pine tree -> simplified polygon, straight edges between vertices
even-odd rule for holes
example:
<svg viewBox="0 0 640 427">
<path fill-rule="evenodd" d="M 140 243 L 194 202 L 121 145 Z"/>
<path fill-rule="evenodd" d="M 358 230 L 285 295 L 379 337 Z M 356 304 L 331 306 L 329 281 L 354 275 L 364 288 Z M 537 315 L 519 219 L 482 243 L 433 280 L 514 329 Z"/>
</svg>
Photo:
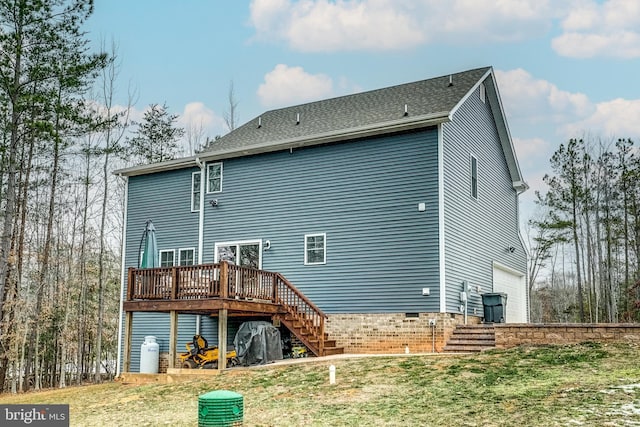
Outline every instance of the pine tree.
<svg viewBox="0 0 640 427">
<path fill-rule="evenodd" d="M 143 121 L 139 123 L 135 123 L 137 126 L 135 137 L 128 139 L 130 154 L 136 164 L 144 164 L 162 162 L 176 158 L 178 146 L 177 142 L 184 134 L 184 129 L 177 127 L 175 123 L 177 119 L 177 115 L 169 115 L 166 105 L 151 104 L 149 108 L 144 114 Z"/>
<path fill-rule="evenodd" d="M 41 289 L 48 278 L 52 247 L 57 243 L 53 235 L 55 218 L 59 215 L 56 204 L 63 154 L 71 139 L 81 131 L 84 106 L 81 95 L 105 61 L 105 55 L 88 53 L 86 39 L 80 27 L 93 11 L 93 0 L 0 0 L 0 43 L 3 53 L 0 57 L 0 96 L 7 101 L 3 119 L 5 124 L 6 169 L 2 192 L 5 203 L 0 234 L 0 318 L 5 327 L 14 314 L 6 311 L 4 305 L 7 295 L 7 284 L 12 277 L 17 280 L 15 269 L 17 260 L 21 259 L 19 237 L 24 236 L 21 208 L 20 193 L 24 201 L 28 183 L 21 183 L 33 167 L 31 163 L 33 144 L 52 167 L 48 183 L 49 195 L 45 220 L 46 237 L 40 250 L 38 280 Z M 4 357 L 0 366 L 0 391 L 3 386 L 6 365 Z M 34 353 L 27 356 L 27 363 L 35 362 L 37 368 L 37 348 Z M 38 296 L 42 305 L 44 290 Z M 8 343 L 2 342 L 2 348 L 6 350 Z M 23 371 L 28 372 L 31 368 L 27 366 Z M 28 155 L 22 150 L 28 147 Z"/>
<path fill-rule="evenodd" d="M 581 322 L 585 322 L 585 310 L 584 306 L 585 294 L 583 287 L 583 282 L 580 241 L 578 230 L 584 195 L 584 167 L 585 157 L 584 144 L 582 140 L 571 139 L 566 145 L 561 144 L 559 148 L 553 155 L 551 159 L 551 168 L 556 174 L 555 176 L 545 175 L 543 179 L 549 188 L 544 200 L 545 204 L 559 215 L 563 215 L 563 219 L 569 228 L 574 246 L 576 263 L 576 277 L 579 317 Z"/>
</svg>

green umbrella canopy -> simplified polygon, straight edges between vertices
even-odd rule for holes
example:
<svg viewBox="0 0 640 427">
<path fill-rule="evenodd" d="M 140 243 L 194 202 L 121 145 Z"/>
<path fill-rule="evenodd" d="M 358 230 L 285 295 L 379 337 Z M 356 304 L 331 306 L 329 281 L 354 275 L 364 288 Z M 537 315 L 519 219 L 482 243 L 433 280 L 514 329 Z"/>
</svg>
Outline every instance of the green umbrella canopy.
<svg viewBox="0 0 640 427">
<path fill-rule="evenodd" d="M 155 228 L 151 220 L 148 220 L 143 235 L 144 246 L 142 259 L 140 263 L 140 268 L 152 268 L 159 267 L 159 262 L 158 251 L 155 233 Z"/>
</svg>

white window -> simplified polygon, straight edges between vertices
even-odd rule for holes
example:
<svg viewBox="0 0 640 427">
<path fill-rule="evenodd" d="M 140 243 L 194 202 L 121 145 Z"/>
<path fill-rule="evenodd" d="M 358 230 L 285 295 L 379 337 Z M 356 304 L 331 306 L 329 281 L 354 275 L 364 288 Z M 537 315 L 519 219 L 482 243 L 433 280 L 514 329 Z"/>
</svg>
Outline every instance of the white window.
<svg viewBox="0 0 640 427">
<path fill-rule="evenodd" d="M 226 242 L 215 242 L 214 262 L 226 261 L 233 265 L 236 265 L 260 269 L 262 265 L 262 240 L 244 240 L 246 241 Z"/>
<path fill-rule="evenodd" d="M 159 251 L 160 259 L 160 267 L 172 267 L 175 265 L 174 262 L 175 251 L 173 250 L 161 250 Z"/>
<path fill-rule="evenodd" d="M 477 158 L 472 155 L 470 163 L 470 182 L 471 196 L 476 199 L 478 198 L 478 167 Z"/>
<path fill-rule="evenodd" d="M 485 103 L 486 95 L 486 88 L 484 84 L 485 83 L 481 83 L 479 87 L 479 94 L 480 100 L 484 103 Z"/>
<path fill-rule="evenodd" d="M 179 249 L 178 252 L 179 256 L 178 257 L 178 264 L 179 266 L 183 266 L 194 265 L 195 263 L 195 249 L 193 248 L 188 248 L 184 249 Z"/>
<path fill-rule="evenodd" d="M 192 172 L 192 180 L 191 203 L 191 212 L 199 212 L 200 203 L 201 181 L 201 172 Z"/>
<path fill-rule="evenodd" d="M 222 163 L 215 163 L 207 165 L 207 193 L 213 193 L 222 191 Z"/>
<path fill-rule="evenodd" d="M 326 233 L 321 233 L 317 234 L 308 234 L 304 236 L 305 241 L 304 264 L 307 265 L 326 264 Z"/>
</svg>

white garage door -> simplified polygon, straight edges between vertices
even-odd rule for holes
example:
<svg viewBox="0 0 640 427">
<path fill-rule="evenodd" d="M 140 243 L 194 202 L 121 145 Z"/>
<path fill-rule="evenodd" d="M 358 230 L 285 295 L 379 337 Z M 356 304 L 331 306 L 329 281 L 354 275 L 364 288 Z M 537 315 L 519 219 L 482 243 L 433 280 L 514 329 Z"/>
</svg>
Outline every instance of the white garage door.
<svg viewBox="0 0 640 427">
<path fill-rule="evenodd" d="M 520 273 L 507 267 L 494 263 L 493 266 L 493 292 L 502 292 L 507 294 L 506 312 L 505 321 L 508 323 L 527 323 L 527 295 L 525 277 L 523 273 Z"/>
</svg>

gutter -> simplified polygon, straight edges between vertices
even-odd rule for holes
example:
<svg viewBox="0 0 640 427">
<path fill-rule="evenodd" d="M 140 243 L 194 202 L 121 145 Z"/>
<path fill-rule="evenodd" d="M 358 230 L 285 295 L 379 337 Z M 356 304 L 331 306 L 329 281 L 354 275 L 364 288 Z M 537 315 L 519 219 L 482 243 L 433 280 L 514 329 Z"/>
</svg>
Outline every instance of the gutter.
<svg viewBox="0 0 640 427">
<path fill-rule="evenodd" d="M 319 145 L 368 137 L 433 126 L 450 121 L 449 111 L 441 112 L 389 121 L 382 124 L 367 125 L 341 130 L 332 131 L 313 135 L 255 144 L 250 146 L 239 148 L 224 149 L 200 154 L 195 156 L 148 165 L 139 166 L 117 170 L 113 173 L 128 176 L 146 175 L 160 172 L 192 167 L 195 161 L 197 166 L 202 162 L 227 159 L 304 147 Z"/>
</svg>

